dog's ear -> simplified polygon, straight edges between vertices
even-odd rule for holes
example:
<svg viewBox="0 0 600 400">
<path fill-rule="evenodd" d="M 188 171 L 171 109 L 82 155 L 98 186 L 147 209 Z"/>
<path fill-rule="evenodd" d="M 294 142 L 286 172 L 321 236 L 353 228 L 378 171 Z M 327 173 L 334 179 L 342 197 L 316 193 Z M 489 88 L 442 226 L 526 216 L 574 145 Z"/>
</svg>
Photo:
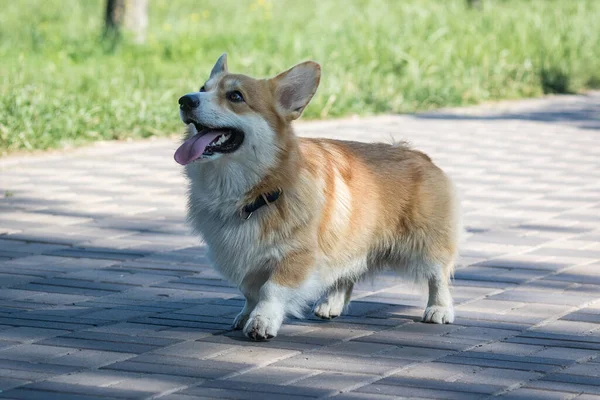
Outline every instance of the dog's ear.
<svg viewBox="0 0 600 400">
<path fill-rule="evenodd" d="M 228 71 L 227 66 L 227 54 L 223 53 L 219 58 L 213 68 L 210 74 L 210 79 L 219 74 L 224 73 Z"/>
<path fill-rule="evenodd" d="M 310 101 L 317 90 L 320 80 L 320 65 L 312 61 L 308 61 L 297 65 L 271 79 L 275 87 L 275 97 L 278 110 L 284 115 L 291 120 L 299 118 L 305 108 Z"/>
</svg>

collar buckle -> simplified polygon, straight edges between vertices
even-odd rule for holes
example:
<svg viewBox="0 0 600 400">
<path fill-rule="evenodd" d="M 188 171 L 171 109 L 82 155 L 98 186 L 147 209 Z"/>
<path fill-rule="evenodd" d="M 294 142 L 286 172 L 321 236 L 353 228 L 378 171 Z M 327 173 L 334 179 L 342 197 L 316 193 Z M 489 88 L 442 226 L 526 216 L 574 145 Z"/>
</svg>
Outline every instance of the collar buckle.
<svg viewBox="0 0 600 400">
<path fill-rule="evenodd" d="M 246 220 L 248 220 L 253 214 L 253 212 L 251 210 L 250 212 L 248 211 L 244 208 L 242 208 L 239 214 L 241 219 L 245 221 Z"/>
<path fill-rule="evenodd" d="M 259 197 L 253 202 L 245 206 L 240 210 L 239 215 L 242 220 L 248 220 L 253 214 L 257 210 L 265 205 L 269 207 L 279 198 L 283 191 L 279 188 L 273 192 L 265 193 L 261 193 Z"/>
</svg>

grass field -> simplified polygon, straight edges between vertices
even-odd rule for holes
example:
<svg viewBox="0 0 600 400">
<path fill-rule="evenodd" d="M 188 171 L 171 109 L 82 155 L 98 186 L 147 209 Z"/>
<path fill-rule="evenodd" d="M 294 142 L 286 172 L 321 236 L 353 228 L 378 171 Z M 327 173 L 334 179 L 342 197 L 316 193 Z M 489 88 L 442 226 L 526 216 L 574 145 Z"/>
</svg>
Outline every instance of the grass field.
<svg viewBox="0 0 600 400">
<path fill-rule="evenodd" d="M 304 118 L 321 118 L 391 112 L 409 112 L 442 106 L 470 104 L 493 99 L 529 97 L 549 92 L 573 92 L 600 85 L 600 0 L 483 0 L 481 9 L 469 9 L 464 0 L 327 0 L 151 0 L 148 39 L 145 45 L 134 45 L 126 38 L 115 47 L 101 41 L 104 0 L 0 0 L 0 155 L 13 151 L 71 146 L 94 140 L 131 138 L 170 134 L 181 129 L 177 107 L 177 97 L 201 86 L 218 55 L 227 50 L 230 70 L 258 76 L 270 76 L 300 61 L 311 58 L 322 64 L 323 74 L 319 90 Z"/>
</svg>

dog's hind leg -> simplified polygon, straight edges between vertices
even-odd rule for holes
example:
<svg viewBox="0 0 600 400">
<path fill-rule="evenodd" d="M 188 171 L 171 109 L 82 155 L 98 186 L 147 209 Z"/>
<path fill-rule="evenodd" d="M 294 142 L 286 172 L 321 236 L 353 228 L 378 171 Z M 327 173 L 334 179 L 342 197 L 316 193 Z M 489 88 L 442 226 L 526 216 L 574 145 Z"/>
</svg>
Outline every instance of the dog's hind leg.
<svg viewBox="0 0 600 400">
<path fill-rule="evenodd" d="M 315 304 L 314 311 L 315 315 L 323 319 L 330 319 L 340 316 L 345 306 L 349 303 L 354 284 L 352 281 L 342 280 L 335 283 L 319 301 Z"/>
<path fill-rule="evenodd" d="M 428 279 L 429 293 L 428 303 L 423 316 L 423 322 L 442 324 L 452 323 L 454 320 L 454 312 L 449 285 L 450 278 L 449 275 L 452 265 L 444 266 L 437 264 L 434 268 L 433 275 Z"/>
</svg>

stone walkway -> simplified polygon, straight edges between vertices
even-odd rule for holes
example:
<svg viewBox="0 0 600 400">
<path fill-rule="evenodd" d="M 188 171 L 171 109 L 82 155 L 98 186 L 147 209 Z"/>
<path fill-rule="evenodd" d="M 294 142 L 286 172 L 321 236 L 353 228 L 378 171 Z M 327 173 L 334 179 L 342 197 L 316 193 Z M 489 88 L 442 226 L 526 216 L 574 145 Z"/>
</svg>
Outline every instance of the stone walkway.
<svg viewBox="0 0 600 400">
<path fill-rule="evenodd" d="M 426 298 L 391 274 L 358 286 L 349 314 L 328 323 L 312 318 L 289 321 L 275 340 L 265 343 L 250 342 L 228 329 L 243 302 L 237 290 L 218 278 L 207 263 L 203 246 L 184 226 L 185 186 L 180 167 L 171 159 L 177 142 L 165 140 L 105 144 L 64 154 L 0 159 L 0 399 L 151 399 L 188 400 L 204 398 L 255 399 L 296 399 L 307 398 L 366 399 L 416 398 L 471 399 L 498 397 L 505 399 L 600 399 L 600 92 L 584 96 L 568 96 L 446 111 L 427 114 L 298 124 L 301 134 L 368 141 L 406 139 L 427 152 L 456 179 L 464 200 L 467 234 L 454 284 L 457 316 L 455 325 L 440 326 L 419 323 Z"/>
</svg>

